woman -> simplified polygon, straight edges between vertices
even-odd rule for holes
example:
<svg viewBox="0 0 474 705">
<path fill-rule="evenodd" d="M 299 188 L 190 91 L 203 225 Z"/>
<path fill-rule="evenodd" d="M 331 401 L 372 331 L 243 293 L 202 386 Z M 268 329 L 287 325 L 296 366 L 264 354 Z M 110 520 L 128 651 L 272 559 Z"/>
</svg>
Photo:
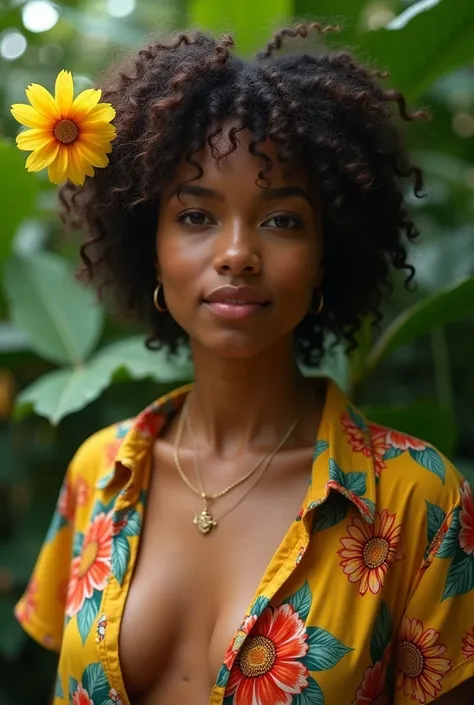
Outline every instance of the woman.
<svg viewBox="0 0 474 705">
<path fill-rule="evenodd" d="M 81 186 L 65 185 L 61 192 L 66 218 L 89 234 L 81 253 L 89 276 L 100 286 L 108 285 L 126 308 L 151 324 L 150 342 L 175 349 L 188 340 L 195 368 L 195 383 L 161 398 L 134 419 L 98 432 L 82 445 L 69 467 L 53 522 L 27 592 L 15 610 L 28 633 L 60 654 L 55 704 L 214 705 L 383 705 L 405 703 L 472 704 L 474 665 L 474 503 L 470 486 L 440 453 L 424 442 L 367 422 L 331 381 L 303 379 L 296 362 L 318 363 L 327 332 L 354 344 L 363 316 L 376 316 L 392 267 L 413 276 L 404 245 L 418 234 L 403 205 L 403 179 L 414 176 L 417 193 L 422 175 L 406 159 L 389 105 L 395 102 L 403 119 L 410 120 L 402 94 L 381 89 L 372 74 L 346 53 L 276 55 L 285 35 L 306 37 L 309 26 L 280 31 L 251 64 L 231 56 L 231 39 L 217 41 L 201 33 L 182 34 L 140 51 L 132 64 L 113 73 L 105 94 L 117 110 L 117 136 L 109 167 Z"/>
</svg>

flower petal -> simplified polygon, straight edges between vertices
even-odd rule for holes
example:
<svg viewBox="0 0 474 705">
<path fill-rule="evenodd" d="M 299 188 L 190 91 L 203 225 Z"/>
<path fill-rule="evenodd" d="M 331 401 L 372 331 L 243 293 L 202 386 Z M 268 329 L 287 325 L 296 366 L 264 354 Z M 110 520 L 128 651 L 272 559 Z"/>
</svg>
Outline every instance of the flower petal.
<svg viewBox="0 0 474 705">
<path fill-rule="evenodd" d="M 39 171 L 52 163 L 56 157 L 59 150 L 59 145 L 56 140 L 51 140 L 51 142 L 32 152 L 27 159 L 25 166 L 28 171 Z"/>
<path fill-rule="evenodd" d="M 38 84 L 31 84 L 26 90 L 26 94 L 30 102 L 35 109 L 45 117 L 51 120 L 57 120 L 59 117 L 59 112 L 55 101 L 52 95 L 42 86 Z"/>
<path fill-rule="evenodd" d="M 88 114 L 86 119 L 85 124 L 92 122 L 102 121 L 109 122 L 115 118 L 116 114 L 115 110 L 110 103 L 105 103 L 94 106 Z"/>
<path fill-rule="evenodd" d="M 63 70 L 57 76 L 55 84 L 55 100 L 60 117 L 69 117 L 73 101 L 74 85 L 72 75 L 69 71 Z"/>
<path fill-rule="evenodd" d="M 11 107 L 11 112 L 15 120 L 27 127 L 36 128 L 45 128 L 52 127 L 52 121 L 40 113 L 33 107 L 31 105 L 21 104 L 13 104 Z"/>
<path fill-rule="evenodd" d="M 79 123 L 83 121 L 84 119 L 97 104 L 103 92 L 99 89 L 86 89 L 77 96 L 73 102 L 70 115 L 73 120 Z"/>
<path fill-rule="evenodd" d="M 106 123 L 97 123 L 95 130 L 90 127 L 81 128 L 79 139 L 86 139 L 84 140 L 100 145 L 112 141 L 116 136 L 116 131 L 115 127 Z"/>
<path fill-rule="evenodd" d="M 67 180 L 68 154 L 68 147 L 64 145 L 60 145 L 57 157 L 51 164 L 48 169 L 48 176 L 51 183 L 59 184 Z"/>
<path fill-rule="evenodd" d="M 84 158 L 77 148 L 77 144 L 75 144 L 70 147 L 68 156 L 69 160 L 68 169 L 68 178 L 76 185 L 83 185 L 86 175 L 90 175 L 91 171 L 91 167 Z"/>
<path fill-rule="evenodd" d="M 77 149 L 78 153 L 90 164 L 93 166 L 102 168 L 108 165 L 109 160 L 106 154 L 101 149 L 88 144 L 84 142 L 78 143 Z"/>
<path fill-rule="evenodd" d="M 16 138 L 16 143 L 19 149 L 30 151 L 38 149 L 54 140 L 54 136 L 50 130 L 39 128 L 34 128 L 21 132 Z"/>
</svg>

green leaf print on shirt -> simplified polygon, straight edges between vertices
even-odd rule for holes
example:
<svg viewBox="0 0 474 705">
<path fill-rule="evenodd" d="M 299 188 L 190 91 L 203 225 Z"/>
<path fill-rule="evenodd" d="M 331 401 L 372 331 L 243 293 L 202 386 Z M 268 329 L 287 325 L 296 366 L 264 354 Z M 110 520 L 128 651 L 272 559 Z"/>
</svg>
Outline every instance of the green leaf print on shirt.
<svg viewBox="0 0 474 705">
<path fill-rule="evenodd" d="M 370 651 L 372 662 L 374 664 L 378 661 L 382 661 L 383 656 L 386 649 L 390 642 L 392 634 L 392 618 L 390 610 L 387 604 L 382 601 L 374 623 L 374 627 L 370 644 Z"/>
<path fill-rule="evenodd" d="M 352 651 L 351 647 L 347 647 L 335 637 L 327 631 L 318 627 L 307 627 L 307 631 L 308 637 L 307 642 L 309 646 L 308 652 L 302 661 L 309 671 L 319 671 L 328 670 L 334 667 L 348 652 Z"/>
<path fill-rule="evenodd" d="M 329 444 L 327 441 L 319 440 L 318 440 L 315 445 L 314 449 L 313 458 L 313 462 L 315 462 L 320 455 L 326 450 L 329 448 Z"/>
<path fill-rule="evenodd" d="M 304 584 L 299 590 L 284 601 L 283 604 L 290 604 L 299 615 L 302 620 L 306 622 L 310 610 L 312 598 L 311 591 L 308 583 L 306 580 Z"/>
<path fill-rule="evenodd" d="M 331 493 L 324 504 L 321 505 L 314 510 L 312 529 L 312 534 L 332 527 L 336 525 L 346 517 L 348 506 L 348 500 L 340 494 L 335 493 Z"/>
<path fill-rule="evenodd" d="M 121 586 L 129 564 L 130 556 L 130 546 L 126 536 L 119 534 L 113 538 L 112 565 L 112 572 Z"/>
<path fill-rule="evenodd" d="M 426 447 L 425 449 L 421 450 L 410 448 L 409 453 L 414 460 L 420 465 L 436 475 L 440 478 L 443 484 L 445 483 L 445 465 L 440 455 L 434 448 Z"/>
<path fill-rule="evenodd" d="M 442 508 L 426 500 L 427 514 L 427 537 L 428 545 L 430 545 L 444 522 L 446 515 Z"/>
<path fill-rule="evenodd" d="M 94 590 L 94 591 L 91 597 L 85 600 L 80 610 L 77 614 L 77 623 L 79 632 L 81 637 L 82 643 L 84 645 L 90 632 L 91 627 L 99 611 L 102 595 L 102 590 Z"/>
</svg>

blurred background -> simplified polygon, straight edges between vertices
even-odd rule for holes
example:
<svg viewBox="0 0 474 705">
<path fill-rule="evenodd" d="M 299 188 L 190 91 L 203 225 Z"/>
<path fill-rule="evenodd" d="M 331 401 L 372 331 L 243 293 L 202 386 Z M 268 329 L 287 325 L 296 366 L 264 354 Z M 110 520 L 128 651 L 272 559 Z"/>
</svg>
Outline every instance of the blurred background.
<svg viewBox="0 0 474 705">
<path fill-rule="evenodd" d="M 428 123 L 402 126 L 413 158 L 426 172 L 426 197 L 417 201 L 409 192 L 406 198 L 423 235 L 411 254 L 417 270 L 417 289 L 409 294 L 396 279 L 393 298 L 386 308 L 381 332 L 373 331 L 368 320 L 361 331 L 359 351 L 349 358 L 339 346 L 326 356 L 322 370 L 306 370 L 307 374 L 330 373 L 375 420 L 430 440 L 451 457 L 470 478 L 474 477 L 474 5 L 472 0 L 197 0 L 28 0 L 0 0 L 0 705 L 43 705 L 51 688 L 55 659 L 24 636 L 12 617 L 12 607 L 23 590 L 47 528 L 66 465 L 81 442 L 95 430 L 137 412 L 163 392 L 193 377 L 185 357 L 170 361 L 162 353 L 148 353 L 143 346 L 143 331 L 126 322 L 113 320 L 73 278 L 78 259 L 78 242 L 63 235 L 56 210 L 56 191 L 44 174 L 28 174 L 23 167 L 27 154 L 16 149 L 14 142 L 19 126 L 8 112 L 12 102 L 26 103 L 24 88 L 33 81 L 53 90 L 56 75 L 63 67 L 72 71 L 77 92 L 91 86 L 108 63 L 138 47 L 156 32 L 197 26 L 216 32 L 230 31 L 237 40 L 236 52 L 246 57 L 263 46 L 274 29 L 304 18 L 345 25 L 340 35 L 328 34 L 329 45 L 350 47 L 358 58 L 391 73 L 384 83 L 403 91 L 411 107 L 429 107 L 434 118 Z M 313 38 L 305 46 L 318 51 L 318 38 Z"/>
</svg>

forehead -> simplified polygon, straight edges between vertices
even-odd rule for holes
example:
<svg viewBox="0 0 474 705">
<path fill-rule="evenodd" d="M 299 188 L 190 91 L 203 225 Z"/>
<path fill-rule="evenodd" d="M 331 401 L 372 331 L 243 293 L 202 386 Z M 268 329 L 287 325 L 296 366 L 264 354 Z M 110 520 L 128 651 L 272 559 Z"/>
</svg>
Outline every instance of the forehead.
<svg viewBox="0 0 474 705">
<path fill-rule="evenodd" d="M 244 129 L 235 133 L 229 132 L 234 124 L 230 122 L 223 125 L 222 132 L 212 138 L 211 146 L 206 139 L 206 145 L 192 156 L 192 161 L 198 163 L 204 172 L 199 180 L 218 185 L 222 191 L 228 185 L 231 189 L 239 181 L 239 188 L 248 187 L 258 188 L 267 185 L 270 180 L 272 186 L 283 185 L 293 185 L 305 188 L 309 185 L 306 170 L 299 163 L 283 164 L 278 157 L 278 150 L 274 141 L 268 138 L 253 148 L 254 154 L 250 150 L 254 136 L 250 130 Z M 178 183 L 196 178 L 196 167 L 183 158 L 177 168 L 169 190 Z M 266 179 L 262 182 L 259 175 L 263 170 Z"/>
</svg>

